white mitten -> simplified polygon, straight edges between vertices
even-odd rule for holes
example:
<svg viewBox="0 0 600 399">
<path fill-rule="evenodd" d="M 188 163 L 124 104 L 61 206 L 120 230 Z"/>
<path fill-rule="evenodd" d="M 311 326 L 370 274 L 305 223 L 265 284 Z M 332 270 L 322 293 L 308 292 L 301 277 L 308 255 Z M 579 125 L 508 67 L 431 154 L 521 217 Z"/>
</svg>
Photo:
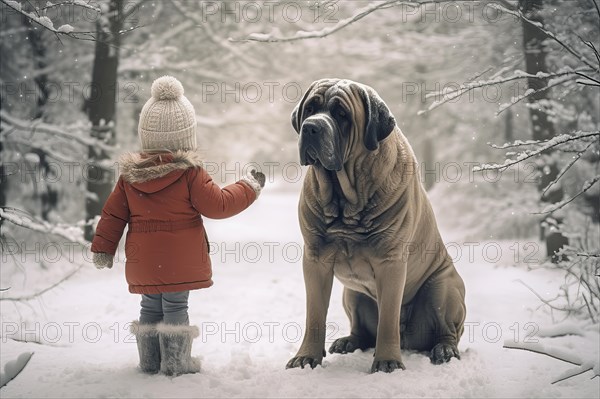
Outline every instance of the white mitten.
<svg viewBox="0 0 600 399">
<path fill-rule="evenodd" d="M 99 269 L 108 268 L 112 268 L 113 264 L 113 255 L 111 255 L 107 253 L 93 253 L 93 262 L 96 268 Z"/>
<path fill-rule="evenodd" d="M 253 169 L 250 173 L 241 179 L 241 180 L 249 185 L 255 191 L 257 198 L 265 184 L 266 178 L 264 174 Z"/>
</svg>

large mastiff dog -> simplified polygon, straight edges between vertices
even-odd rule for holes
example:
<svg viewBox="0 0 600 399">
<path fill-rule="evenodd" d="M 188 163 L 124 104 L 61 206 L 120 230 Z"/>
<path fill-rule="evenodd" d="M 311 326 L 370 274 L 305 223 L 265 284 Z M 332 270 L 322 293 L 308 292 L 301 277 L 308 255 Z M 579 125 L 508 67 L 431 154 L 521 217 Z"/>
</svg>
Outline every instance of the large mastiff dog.
<svg viewBox="0 0 600 399">
<path fill-rule="evenodd" d="M 300 224 L 305 243 L 303 265 L 307 302 L 306 330 L 299 352 L 287 364 L 288 368 L 319 365 L 325 354 L 326 318 L 334 276 L 344 284 L 343 304 L 351 325 L 350 335 L 336 340 L 329 349 L 330 353 L 348 353 L 360 349 L 376 348 L 371 372 L 390 372 L 403 367 L 400 348 L 429 352 L 433 363 L 440 364 L 460 355 L 457 346 L 462 333 L 465 316 L 464 285 L 443 245 L 430 204 L 420 181 L 414 153 L 387 106 L 374 90 L 367 86 L 347 80 L 321 79 L 312 84 L 292 114 L 292 125 L 299 134 L 299 148 L 301 163 L 310 166 L 305 179 L 299 205 Z"/>
</svg>

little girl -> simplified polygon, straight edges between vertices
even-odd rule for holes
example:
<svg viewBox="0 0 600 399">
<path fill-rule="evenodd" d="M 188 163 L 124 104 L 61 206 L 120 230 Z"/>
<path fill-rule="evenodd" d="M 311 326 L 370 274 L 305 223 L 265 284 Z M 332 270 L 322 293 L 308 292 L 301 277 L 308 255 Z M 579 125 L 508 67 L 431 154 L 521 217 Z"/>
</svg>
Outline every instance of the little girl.
<svg viewBox="0 0 600 399">
<path fill-rule="evenodd" d="M 151 90 L 152 97 L 145 104 L 140 115 L 138 130 L 142 153 L 125 154 L 120 161 L 121 174 L 114 190 L 106 202 L 92 243 L 93 261 L 97 268 L 112 267 L 114 255 L 125 227 L 129 225 L 126 240 L 126 277 L 131 293 L 142 294 L 140 318 L 132 324 L 132 331 L 136 336 L 142 372 L 151 373 L 163 372 L 168 375 L 200 372 L 199 360 L 191 357 L 192 340 L 198 336 L 198 327 L 189 325 L 188 310 L 188 291 L 212 286 L 211 262 L 208 253 L 208 243 L 201 215 L 214 219 L 225 218 L 238 214 L 254 202 L 265 183 L 265 177 L 262 173 L 254 171 L 236 183 L 220 189 L 203 168 L 196 150 L 196 118 L 193 106 L 183 94 L 183 87 L 176 78 L 164 76 L 154 81 Z"/>
</svg>

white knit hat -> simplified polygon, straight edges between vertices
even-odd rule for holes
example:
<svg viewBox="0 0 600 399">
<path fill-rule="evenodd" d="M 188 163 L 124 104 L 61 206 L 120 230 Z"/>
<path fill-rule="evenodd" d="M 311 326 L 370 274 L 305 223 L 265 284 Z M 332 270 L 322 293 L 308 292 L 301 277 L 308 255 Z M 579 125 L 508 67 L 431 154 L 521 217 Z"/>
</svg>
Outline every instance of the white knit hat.
<svg viewBox="0 0 600 399">
<path fill-rule="evenodd" d="M 193 150 L 197 148 L 196 135 L 196 120 L 194 108 L 187 98 L 183 96 L 184 92 L 182 84 L 175 78 L 171 76 L 162 76 L 154 81 L 151 88 L 151 98 L 145 103 L 140 114 L 138 130 L 142 151 L 179 150 Z"/>
</svg>

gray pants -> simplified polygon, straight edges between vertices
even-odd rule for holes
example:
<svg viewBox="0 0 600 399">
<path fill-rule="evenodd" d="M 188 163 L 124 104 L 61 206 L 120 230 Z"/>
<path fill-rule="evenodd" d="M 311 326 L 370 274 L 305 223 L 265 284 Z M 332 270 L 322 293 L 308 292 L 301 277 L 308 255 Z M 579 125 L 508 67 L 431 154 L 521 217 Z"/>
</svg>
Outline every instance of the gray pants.
<svg viewBox="0 0 600 399">
<path fill-rule="evenodd" d="M 142 294 L 140 318 L 139 320 L 140 324 L 154 324 L 162 321 L 166 324 L 189 325 L 188 308 L 188 303 L 189 291 L 174 292 L 159 294 Z"/>
</svg>

